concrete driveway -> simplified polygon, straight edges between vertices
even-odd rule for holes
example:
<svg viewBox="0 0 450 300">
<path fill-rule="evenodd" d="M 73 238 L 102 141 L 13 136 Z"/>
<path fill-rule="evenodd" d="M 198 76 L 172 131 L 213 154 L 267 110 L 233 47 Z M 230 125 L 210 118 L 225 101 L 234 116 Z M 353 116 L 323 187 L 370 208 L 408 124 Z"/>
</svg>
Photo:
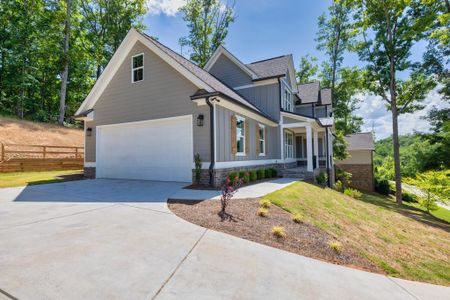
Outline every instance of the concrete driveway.
<svg viewBox="0 0 450 300">
<path fill-rule="evenodd" d="M 189 223 L 173 215 L 166 206 L 166 198 L 180 192 L 183 183 L 163 183 L 140 181 L 110 180 L 87 180 L 81 181 L 0 190 L 0 299 L 357 299 L 448 299 L 450 294 L 449 288 L 400 280 L 347 268 L 315 260 L 205 229 Z"/>
</svg>

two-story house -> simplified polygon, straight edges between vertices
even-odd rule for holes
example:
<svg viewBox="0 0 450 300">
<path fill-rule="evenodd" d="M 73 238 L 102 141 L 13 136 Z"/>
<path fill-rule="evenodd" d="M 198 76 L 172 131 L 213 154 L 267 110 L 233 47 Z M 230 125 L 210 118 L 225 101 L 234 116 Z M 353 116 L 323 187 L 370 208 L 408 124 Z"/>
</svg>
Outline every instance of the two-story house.
<svg viewBox="0 0 450 300">
<path fill-rule="evenodd" d="M 85 172 L 87 176 L 102 178 L 119 178 L 191 182 L 193 177 L 194 157 L 198 153 L 202 160 L 202 181 L 218 187 L 231 171 L 273 167 L 278 169 L 286 176 L 299 176 L 312 177 L 321 168 L 333 174 L 332 148 L 333 128 L 331 93 L 326 89 L 321 90 L 318 82 L 297 85 L 292 54 L 245 64 L 224 48 L 220 46 L 203 69 L 199 67 L 180 55 L 148 36 L 131 29 L 76 114 L 76 118 L 85 121 Z"/>
</svg>

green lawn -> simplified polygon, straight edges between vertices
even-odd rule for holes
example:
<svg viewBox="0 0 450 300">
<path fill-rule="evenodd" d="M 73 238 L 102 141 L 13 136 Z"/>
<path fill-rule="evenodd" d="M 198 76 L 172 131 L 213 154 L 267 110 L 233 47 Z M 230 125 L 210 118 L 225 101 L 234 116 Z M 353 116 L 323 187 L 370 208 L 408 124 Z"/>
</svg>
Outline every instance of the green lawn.
<svg viewBox="0 0 450 300">
<path fill-rule="evenodd" d="M 31 185 L 50 183 L 58 182 L 77 179 L 82 179 L 82 171 L 78 170 L 66 170 L 64 171 L 55 171 L 33 172 L 26 172 L 4 173 L 0 173 L 0 188 Z"/>
<path fill-rule="evenodd" d="M 376 194 L 364 194 L 362 200 L 357 200 L 328 188 L 324 189 L 305 182 L 299 182 L 264 197 L 290 213 L 301 213 L 307 222 L 335 236 L 346 247 L 351 247 L 380 267 L 389 275 L 408 279 L 446 285 L 450 286 L 450 266 L 448 262 L 450 257 L 450 224 L 415 207 L 407 206 L 398 207 L 393 199 Z M 436 216 L 448 214 L 448 211 L 435 214 Z"/>
</svg>

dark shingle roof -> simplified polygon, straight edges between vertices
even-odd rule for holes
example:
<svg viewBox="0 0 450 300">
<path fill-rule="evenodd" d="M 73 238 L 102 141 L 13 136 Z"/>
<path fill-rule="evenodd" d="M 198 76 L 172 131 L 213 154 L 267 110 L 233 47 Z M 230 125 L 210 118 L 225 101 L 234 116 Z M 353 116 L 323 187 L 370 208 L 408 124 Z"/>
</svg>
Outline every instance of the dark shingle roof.
<svg viewBox="0 0 450 300">
<path fill-rule="evenodd" d="M 314 82 L 306 83 L 298 85 L 299 95 L 298 93 L 300 100 L 301 98 L 301 104 L 313 103 L 317 103 L 319 99 L 320 82 L 316 81 Z"/>
<path fill-rule="evenodd" d="M 358 133 L 349 135 L 345 137 L 346 142 L 347 140 L 348 146 L 347 148 L 349 151 L 354 150 L 373 150 L 375 149 L 374 144 L 373 137 L 372 133 L 368 132 L 366 133 Z"/>
<path fill-rule="evenodd" d="M 292 55 L 285 55 L 281 56 L 247 64 L 245 65 L 250 69 L 260 78 L 265 78 L 286 75 L 289 68 L 289 60 L 292 59 Z"/>
<path fill-rule="evenodd" d="M 258 112 L 264 116 L 266 116 L 261 110 L 252 104 L 247 100 L 238 94 L 215 77 L 208 72 L 193 63 L 179 54 L 144 33 L 141 34 L 152 42 L 159 48 L 180 64 L 194 75 L 204 82 L 206 84 L 216 91 L 223 94 L 248 107 Z"/>
<path fill-rule="evenodd" d="M 331 105 L 332 103 L 331 90 L 330 88 L 326 88 L 321 90 L 321 104 L 326 105 Z"/>
</svg>

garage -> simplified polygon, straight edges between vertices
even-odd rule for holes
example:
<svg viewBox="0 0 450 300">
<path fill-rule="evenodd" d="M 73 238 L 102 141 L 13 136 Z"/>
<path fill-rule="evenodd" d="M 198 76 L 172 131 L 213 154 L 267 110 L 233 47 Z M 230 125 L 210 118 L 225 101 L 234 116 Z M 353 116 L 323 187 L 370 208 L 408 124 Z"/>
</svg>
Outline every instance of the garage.
<svg viewBox="0 0 450 300">
<path fill-rule="evenodd" d="M 108 125 L 97 126 L 96 138 L 97 178 L 135 179 L 165 181 L 191 182 L 192 178 L 193 150 L 192 115 L 154 120 Z"/>
</svg>

